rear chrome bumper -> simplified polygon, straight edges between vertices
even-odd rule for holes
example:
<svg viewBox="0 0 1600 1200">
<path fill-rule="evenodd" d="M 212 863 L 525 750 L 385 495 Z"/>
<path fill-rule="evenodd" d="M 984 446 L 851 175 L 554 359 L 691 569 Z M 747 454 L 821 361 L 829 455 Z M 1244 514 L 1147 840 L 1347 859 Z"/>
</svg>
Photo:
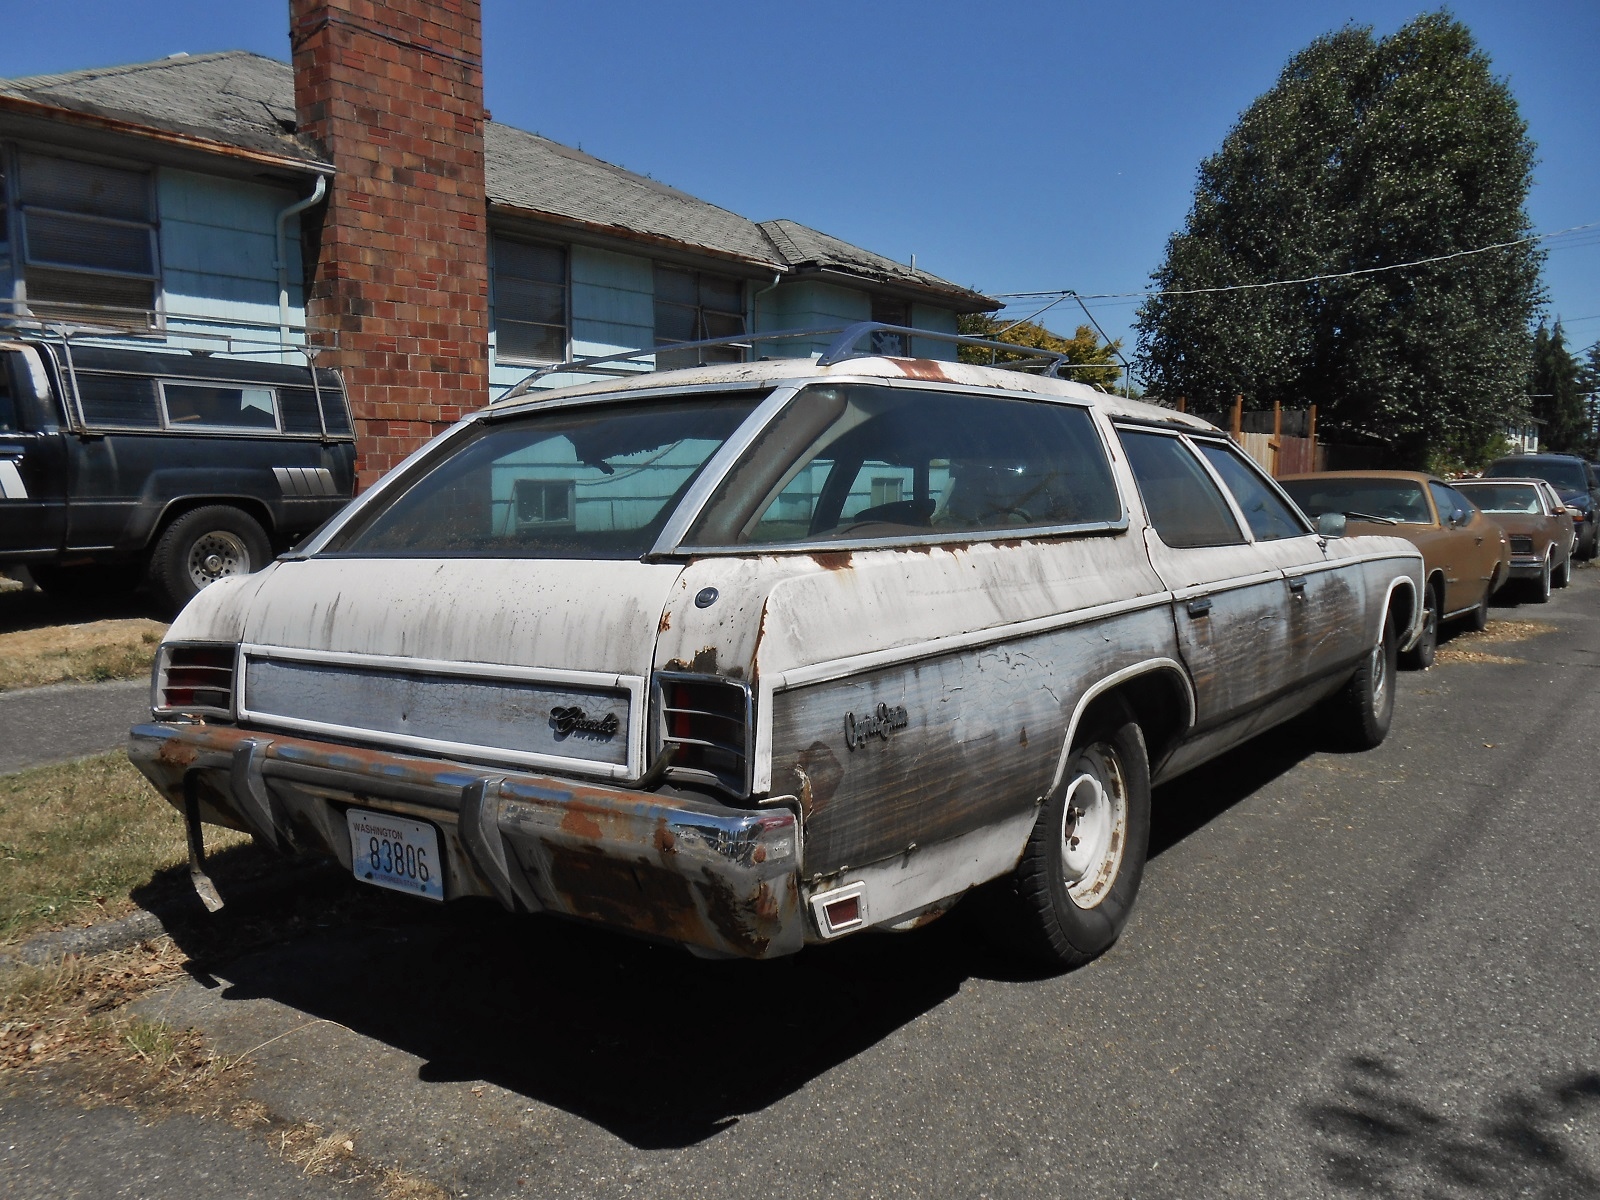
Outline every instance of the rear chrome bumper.
<svg viewBox="0 0 1600 1200">
<path fill-rule="evenodd" d="M 352 862 L 345 808 L 353 806 L 428 821 L 440 833 L 446 899 L 470 895 L 492 896 L 510 910 L 556 912 L 716 955 L 764 958 L 794 953 L 805 943 L 807 926 L 799 893 L 800 830 L 794 813 L 782 806 L 755 811 L 723 808 L 711 802 L 335 744 L 220 725 L 148 723 L 131 730 L 128 757 L 180 812 L 192 791 L 204 820 L 244 830 L 279 851 L 322 852 Z"/>
</svg>

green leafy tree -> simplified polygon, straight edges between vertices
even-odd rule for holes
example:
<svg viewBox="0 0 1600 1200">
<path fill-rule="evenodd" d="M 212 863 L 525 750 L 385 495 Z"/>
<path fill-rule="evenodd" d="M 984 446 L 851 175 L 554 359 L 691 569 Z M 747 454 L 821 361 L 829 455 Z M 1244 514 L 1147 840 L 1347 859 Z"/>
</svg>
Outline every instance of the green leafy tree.
<svg viewBox="0 0 1600 1200">
<path fill-rule="evenodd" d="M 1148 388 L 1167 396 L 1185 395 L 1196 408 L 1222 409 L 1240 394 L 1250 407 L 1318 405 L 1321 430 L 1381 438 L 1397 463 L 1420 465 L 1441 451 L 1474 462 L 1488 452 L 1525 393 L 1532 318 L 1541 299 L 1540 252 L 1529 242 L 1421 266 L 1285 286 L 1205 291 L 1380 268 L 1517 241 L 1530 233 L 1524 206 L 1535 154 L 1514 99 L 1463 25 L 1441 12 L 1421 16 L 1389 37 L 1375 40 L 1370 28 L 1349 26 L 1319 38 L 1289 61 L 1275 86 L 1252 104 L 1200 171 L 1193 207 L 1152 279 L 1161 294 L 1149 298 L 1137 317 L 1139 368 Z"/>
<path fill-rule="evenodd" d="M 1535 335 L 1529 383 L 1529 406 L 1533 416 L 1541 421 L 1540 434 L 1541 449 L 1566 453 L 1585 453 L 1589 447 L 1590 440 L 1584 393 L 1583 366 L 1567 347 L 1559 319 L 1550 330 L 1541 322 Z"/>
<path fill-rule="evenodd" d="M 987 314 L 968 314 L 958 317 L 958 331 L 962 334 L 1063 353 L 1071 363 L 1082 364 L 1082 369 L 1063 370 L 1062 377 L 1111 391 L 1123 374 L 1116 357 L 1122 341 L 1101 342 L 1092 326 L 1080 324 L 1071 338 L 1063 337 L 1034 322 L 1011 323 Z M 964 346 L 958 350 L 959 361 L 982 364 L 1023 360 L 1024 355 L 996 350 L 992 356 L 987 349 Z"/>
</svg>

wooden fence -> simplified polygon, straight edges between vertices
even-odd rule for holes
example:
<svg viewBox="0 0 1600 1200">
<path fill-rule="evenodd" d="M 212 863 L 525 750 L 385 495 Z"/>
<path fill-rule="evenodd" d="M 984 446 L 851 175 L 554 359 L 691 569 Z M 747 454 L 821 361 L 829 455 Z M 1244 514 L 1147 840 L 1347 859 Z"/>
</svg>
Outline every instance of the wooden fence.
<svg viewBox="0 0 1600 1200">
<path fill-rule="evenodd" d="M 1195 413 L 1228 430 L 1245 453 L 1275 477 L 1326 469 L 1326 447 L 1319 444 L 1316 437 L 1316 405 L 1300 410 L 1287 410 L 1275 402 L 1273 409 L 1244 413 L 1241 397 L 1237 399 L 1228 414 Z M 1185 400 L 1180 397 L 1177 404 L 1179 411 L 1187 411 Z"/>
</svg>

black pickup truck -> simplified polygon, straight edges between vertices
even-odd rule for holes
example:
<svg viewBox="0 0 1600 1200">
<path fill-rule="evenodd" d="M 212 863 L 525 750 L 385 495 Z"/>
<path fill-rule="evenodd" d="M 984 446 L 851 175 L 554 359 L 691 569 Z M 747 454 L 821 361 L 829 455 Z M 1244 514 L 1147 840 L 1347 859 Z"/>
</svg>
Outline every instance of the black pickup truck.
<svg viewBox="0 0 1600 1200">
<path fill-rule="evenodd" d="M 174 612 L 206 584 L 225 576 L 254 571 L 337 512 L 353 494 L 355 449 L 352 422 L 341 380 L 327 368 L 0 337 L 0 570 L 22 564 L 44 590 L 64 596 L 128 592 L 145 580 L 159 603 Z"/>
</svg>

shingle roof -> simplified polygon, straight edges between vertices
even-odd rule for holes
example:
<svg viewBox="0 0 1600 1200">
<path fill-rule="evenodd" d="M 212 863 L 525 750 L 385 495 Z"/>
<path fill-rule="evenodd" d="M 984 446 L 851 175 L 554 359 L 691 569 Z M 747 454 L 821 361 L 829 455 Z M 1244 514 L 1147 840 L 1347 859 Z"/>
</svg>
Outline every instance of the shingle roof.
<svg viewBox="0 0 1600 1200">
<path fill-rule="evenodd" d="M 0 80 L 0 96 L 13 96 L 64 109 L 198 137 L 314 163 L 323 157 L 310 139 L 297 135 L 292 71 L 289 65 L 248 52 L 228 51 L 164 59 L 151 62 L 5 80 Z"/>
<path fill-rule="evenodd" d="M 655 240 L 783 271 L 832 270 L 868 282 L 934 292 L 964 309 L 995 307 L 984 296 L 792 221 L 755 222 L 690 195 L 532 133 L 490 121 L 485 129 L 486 183 L 490 204 L 629 238 Z M 323 162 L 321 148 L 297 130 L 291 65 L 246 51 L 227 51 L 0 81 L 0 95 L 280 156 L 313 166 Z"/>
</svg>

